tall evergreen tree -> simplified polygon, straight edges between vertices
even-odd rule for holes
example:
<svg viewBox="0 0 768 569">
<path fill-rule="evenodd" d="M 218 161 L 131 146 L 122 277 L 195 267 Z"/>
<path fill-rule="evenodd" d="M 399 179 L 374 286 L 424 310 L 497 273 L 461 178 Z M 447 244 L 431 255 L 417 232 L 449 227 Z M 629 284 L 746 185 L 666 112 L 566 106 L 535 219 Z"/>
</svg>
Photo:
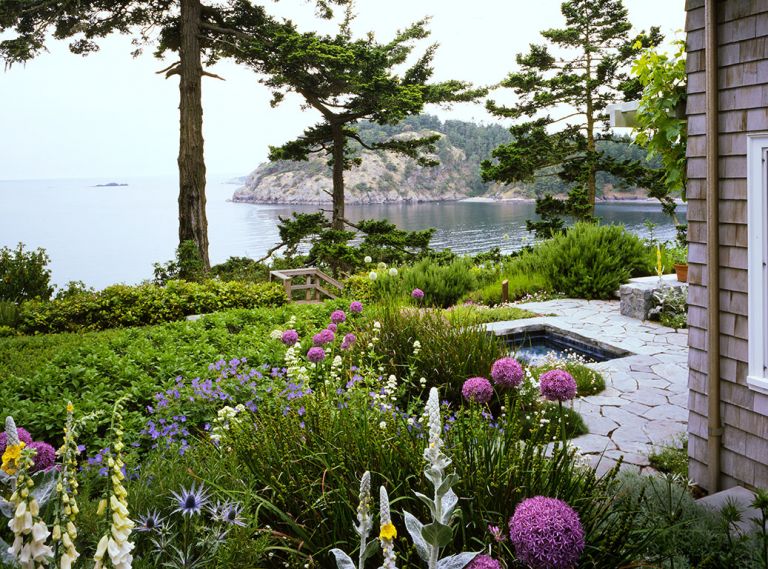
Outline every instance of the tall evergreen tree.
<svg viewBox="0 0 768 569">
<path fill-rule="evenodd" d="M 426 104 L 442 104 L 473 100 L 485 94 L 485 90 L 471 88 L 469 84 L 454 80 L 435 83 L 428 82 L 433 72 L 431 65 L 436 46 L 430 46 L 414 64 L 398 73 L 415 47 L 414 42 L 428 37 L 427 20 L 420 21 L 399 32 L 391 42 L 378 43 L 371 32 L 364 39 L 353 39 L 351 29 L 352 13 L 349 7 L 338 33 L 332 36 L 323 36 L 313 32 L 302 33 L 285 26 L 265 43 L 254 42 L 241 48 L 247 55 L 242 58 L 268 77 L 263 82 L 273 90 L 273 106 L 281 102 L 287 92 L 295 92 L 303 97 L 308 106 L 320 112 L 323 121 L 304 131 L 302 136 L 279 147 L 271 147 L 270 160 L 307 160 L 311 154 L 320 153 L 329 156 L 329 164 L 332 168 L 332 229 L 344 230 L 344 171 L 361 162 L 352 144 L 357 143 L 365 149 L 390 151 L 412 157 L 421 165 L 429 166 L 438 163 L 423 152 L 433 152 L 439 135 L 410 138 L 400 137 L 374 142 L 364 140 L 354 125 L 363 119 L 383 125 L 397 124 L 406 117 L 421 113 Z"/>
<path fill-rule="evenodd" d="M 528 222 L 529 229 L 546 234 L 563 228 L 562 215 L 573 215 L 581 219 L 593 219 L 597 189 L 596 176 L 600 170 L 620 175 L 637 169 L 610 158 L 597 147 L 597 139 L 610 139 L 612 135 L 607 129 L 606 105 L 639 94 L 639 85 L 627 75 L 629 66 L 641 48 L 656 44 L 662 39 L 656 27 L 648 34 L 631 37 L 627 11 L 622 0 L 569 0 L 562 3 L 561 9 L 566 26 L 540 32 L 547 44 L 530 46 L 530 51 L 515 58 L 520 69 L 509 74 L 500 86 L 512 89 L 518 101 L 510 106 L 497 105 L 493 100 L 487 103 L 488 110 L 496 116 L 518 120 L 511 128 L 512 141 L 496 148 L 481 167 L 484 180 L 505 183 L 529 181 L 540 175 L 556 175 L 572 186 L 566 201 L 546 196 L 537 201 L 537 212 L 543 219 L 539 222 Z"/>
<path fill-rule="evenodd" d="M 230 43 L 221 39 L 235 35 L 251 38 L 262 38 L 277 24 L 267 16 L 263 7 L 244 0 L 204 3 L 200 0 L 0 0 L 0 33 L 13 30 L 16 36 L 0 40 L 0 57 L 8 66 L 28 61 L 45 49 L 46 36 L 50 33 L 57 39 L 71 39 L 70 51 L 84 55 L 98 50 L 97 40 L 113 33 L 134 34 L 136 44 L 146 44 L 148 39 L 141 30 L 159 30 L 158 56 L 170 51 L 178 54 L 178 61 L 165 70 L 166 77 L 179 75 L 179 151 L 178 158 L 179 180 L 179 243 L 194 241 L 206 270 L 210 267 L 205 195 L 206 171 L 204 156 L 202 93 L 202 76 L 216 76 L 204 71 L 203 62 L 214 63 L 222 56 L 232 56 Z M 325 18 L 332 17 L 331 4 L 345 4 L 349 0 L 315 0 L 318 14 Z"/>
</svg>

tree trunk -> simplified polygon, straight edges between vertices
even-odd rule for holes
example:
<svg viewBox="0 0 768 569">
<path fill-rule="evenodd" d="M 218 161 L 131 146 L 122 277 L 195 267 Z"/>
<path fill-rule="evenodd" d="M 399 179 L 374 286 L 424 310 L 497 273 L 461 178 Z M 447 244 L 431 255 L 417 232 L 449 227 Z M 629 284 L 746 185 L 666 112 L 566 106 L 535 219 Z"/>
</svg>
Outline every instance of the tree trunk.
<svg viewBox="0 0 768 569">
<path fill-rule="evenodd" d="M 201 88 L 202 70 L 200 41 L 201 5 L 200 0 L 180 0 L 180 130 L 180 140 L 178 161 L 179 173 L 179 242 L 193 240 L 197 246 L 206 271 L 209 267 L 205 187 L 206 181 L 206 169 L 204 159 L 204 143 L 202 129 L 203 112 L 201 98 Z"/>
<path fill-rule="evenodd" d="M 590 207 L 590 216 L 594 218 L 595 212 L 596 190 L 596 166 L 595 159 L 596 145 L 594 133 L 595 123 L 591 71 L 591 52 L 587 50 L 586 59 L 586 109 L 588 160 L 587 195 L 588 203 Z M 591 42 L 588 38 L 587 45 L 591 46 Z"/>
<path fill-rule="evenodd" d="M 345 207 L 344 198 L 344 154 L 346 141 L 343 132 L 343 128 L 341 124 L 332 124 L 331 126 L 333 145 L 333 163 L 332 218 L 332 228 L 336 230 L 344 230 Z"/>
</svg>

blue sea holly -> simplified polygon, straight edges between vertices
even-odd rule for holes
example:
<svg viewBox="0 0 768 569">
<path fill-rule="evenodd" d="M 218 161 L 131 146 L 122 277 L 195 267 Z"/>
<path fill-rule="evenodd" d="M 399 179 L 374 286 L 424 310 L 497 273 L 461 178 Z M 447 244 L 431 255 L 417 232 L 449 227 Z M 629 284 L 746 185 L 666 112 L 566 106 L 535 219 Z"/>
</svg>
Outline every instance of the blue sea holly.
<svg viewBox="0 0 768 569">
<path fill-rule="evenodd" d="M 136 521 L 136 526 L 134 527 L 134 531 L 143 533 L 148 532 L 158 531 L 162 528 L 164 520 L 156 510 L 152 510 L 141 516 Z"/>
<path fill-rule="evenodd" d="M 179 512 L 184 516 L 191 516 L 200 514 L 202 510 L 208 503 L 209 499 L 209 495 L 202 485 L 196 488 L 194 484 L 188 489 L 182 488 L 179 493 L 171 492 L 176 501 L 178 506 L 173 513 Z"/>
</svg>

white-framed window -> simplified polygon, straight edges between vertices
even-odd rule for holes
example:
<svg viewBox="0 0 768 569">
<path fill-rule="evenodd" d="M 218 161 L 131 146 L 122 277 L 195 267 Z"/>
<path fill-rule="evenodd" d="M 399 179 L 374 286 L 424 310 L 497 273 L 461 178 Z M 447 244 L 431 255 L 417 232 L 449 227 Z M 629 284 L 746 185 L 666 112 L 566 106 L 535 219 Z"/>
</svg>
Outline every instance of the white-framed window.
<svg viewBox="0 0 768 569">
<path fill-rule="evenodd" d="M 749 361 L 747 382 L 750 387 L 763 393 L 768 393 L 768 133 L 748 135 L 747 155 L 748 239 L 748 328 Z"/>
</svg>

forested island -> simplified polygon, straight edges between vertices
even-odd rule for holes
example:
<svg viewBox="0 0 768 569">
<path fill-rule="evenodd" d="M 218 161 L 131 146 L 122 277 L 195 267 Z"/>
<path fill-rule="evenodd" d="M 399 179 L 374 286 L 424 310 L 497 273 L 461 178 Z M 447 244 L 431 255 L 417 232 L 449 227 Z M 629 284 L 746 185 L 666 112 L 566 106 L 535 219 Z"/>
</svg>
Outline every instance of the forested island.
<svg viewBox="0 0 768 569">
<path fill-rule="evenodd" d="M 480 197 L 495 199 L 533 199 L 548 194 L 564 196 L 571 187 L 556 176 L 554 171 L 543 171 L 535 182 L 503 186 L 499 184 L 482 182 L 479 163 L 489 157 L 494 148 L 510 141 L 511 135 L 507 129 L 497 124 L 487 125 L 455 120 L 442 121 L 433 115 L 419 115 L 408 118 L 394 126 L 363 122 L 358 125 L 359 137 L 374 142 L 395 138 L 404 138 L 440 134 L 434 157 L 441 164 L 433 167 L 420 167 L 413 158 L 381 151 L 370 151 L 353 142 L 362 163 L 348 171 L 346 202 L 356 204 L 375 203 L 444 201 Z M 277 161 L 263 163 L 245 179 L 244 185 L 235 192 L 232 201 L 259 203 L 330 203 L 332 186 L 331 171 L 325 158 L 316 157 L 306 161 Z M 647 197 L 644 189 L 623 185 L 616 177 L 600 172 L 598 176 L 598 199 L 633 199 Z M 646 152 L 628 139 L 624 141 L 599 141 L 598 146 L 616 159 L 644 159 Z"/>
</svg>

